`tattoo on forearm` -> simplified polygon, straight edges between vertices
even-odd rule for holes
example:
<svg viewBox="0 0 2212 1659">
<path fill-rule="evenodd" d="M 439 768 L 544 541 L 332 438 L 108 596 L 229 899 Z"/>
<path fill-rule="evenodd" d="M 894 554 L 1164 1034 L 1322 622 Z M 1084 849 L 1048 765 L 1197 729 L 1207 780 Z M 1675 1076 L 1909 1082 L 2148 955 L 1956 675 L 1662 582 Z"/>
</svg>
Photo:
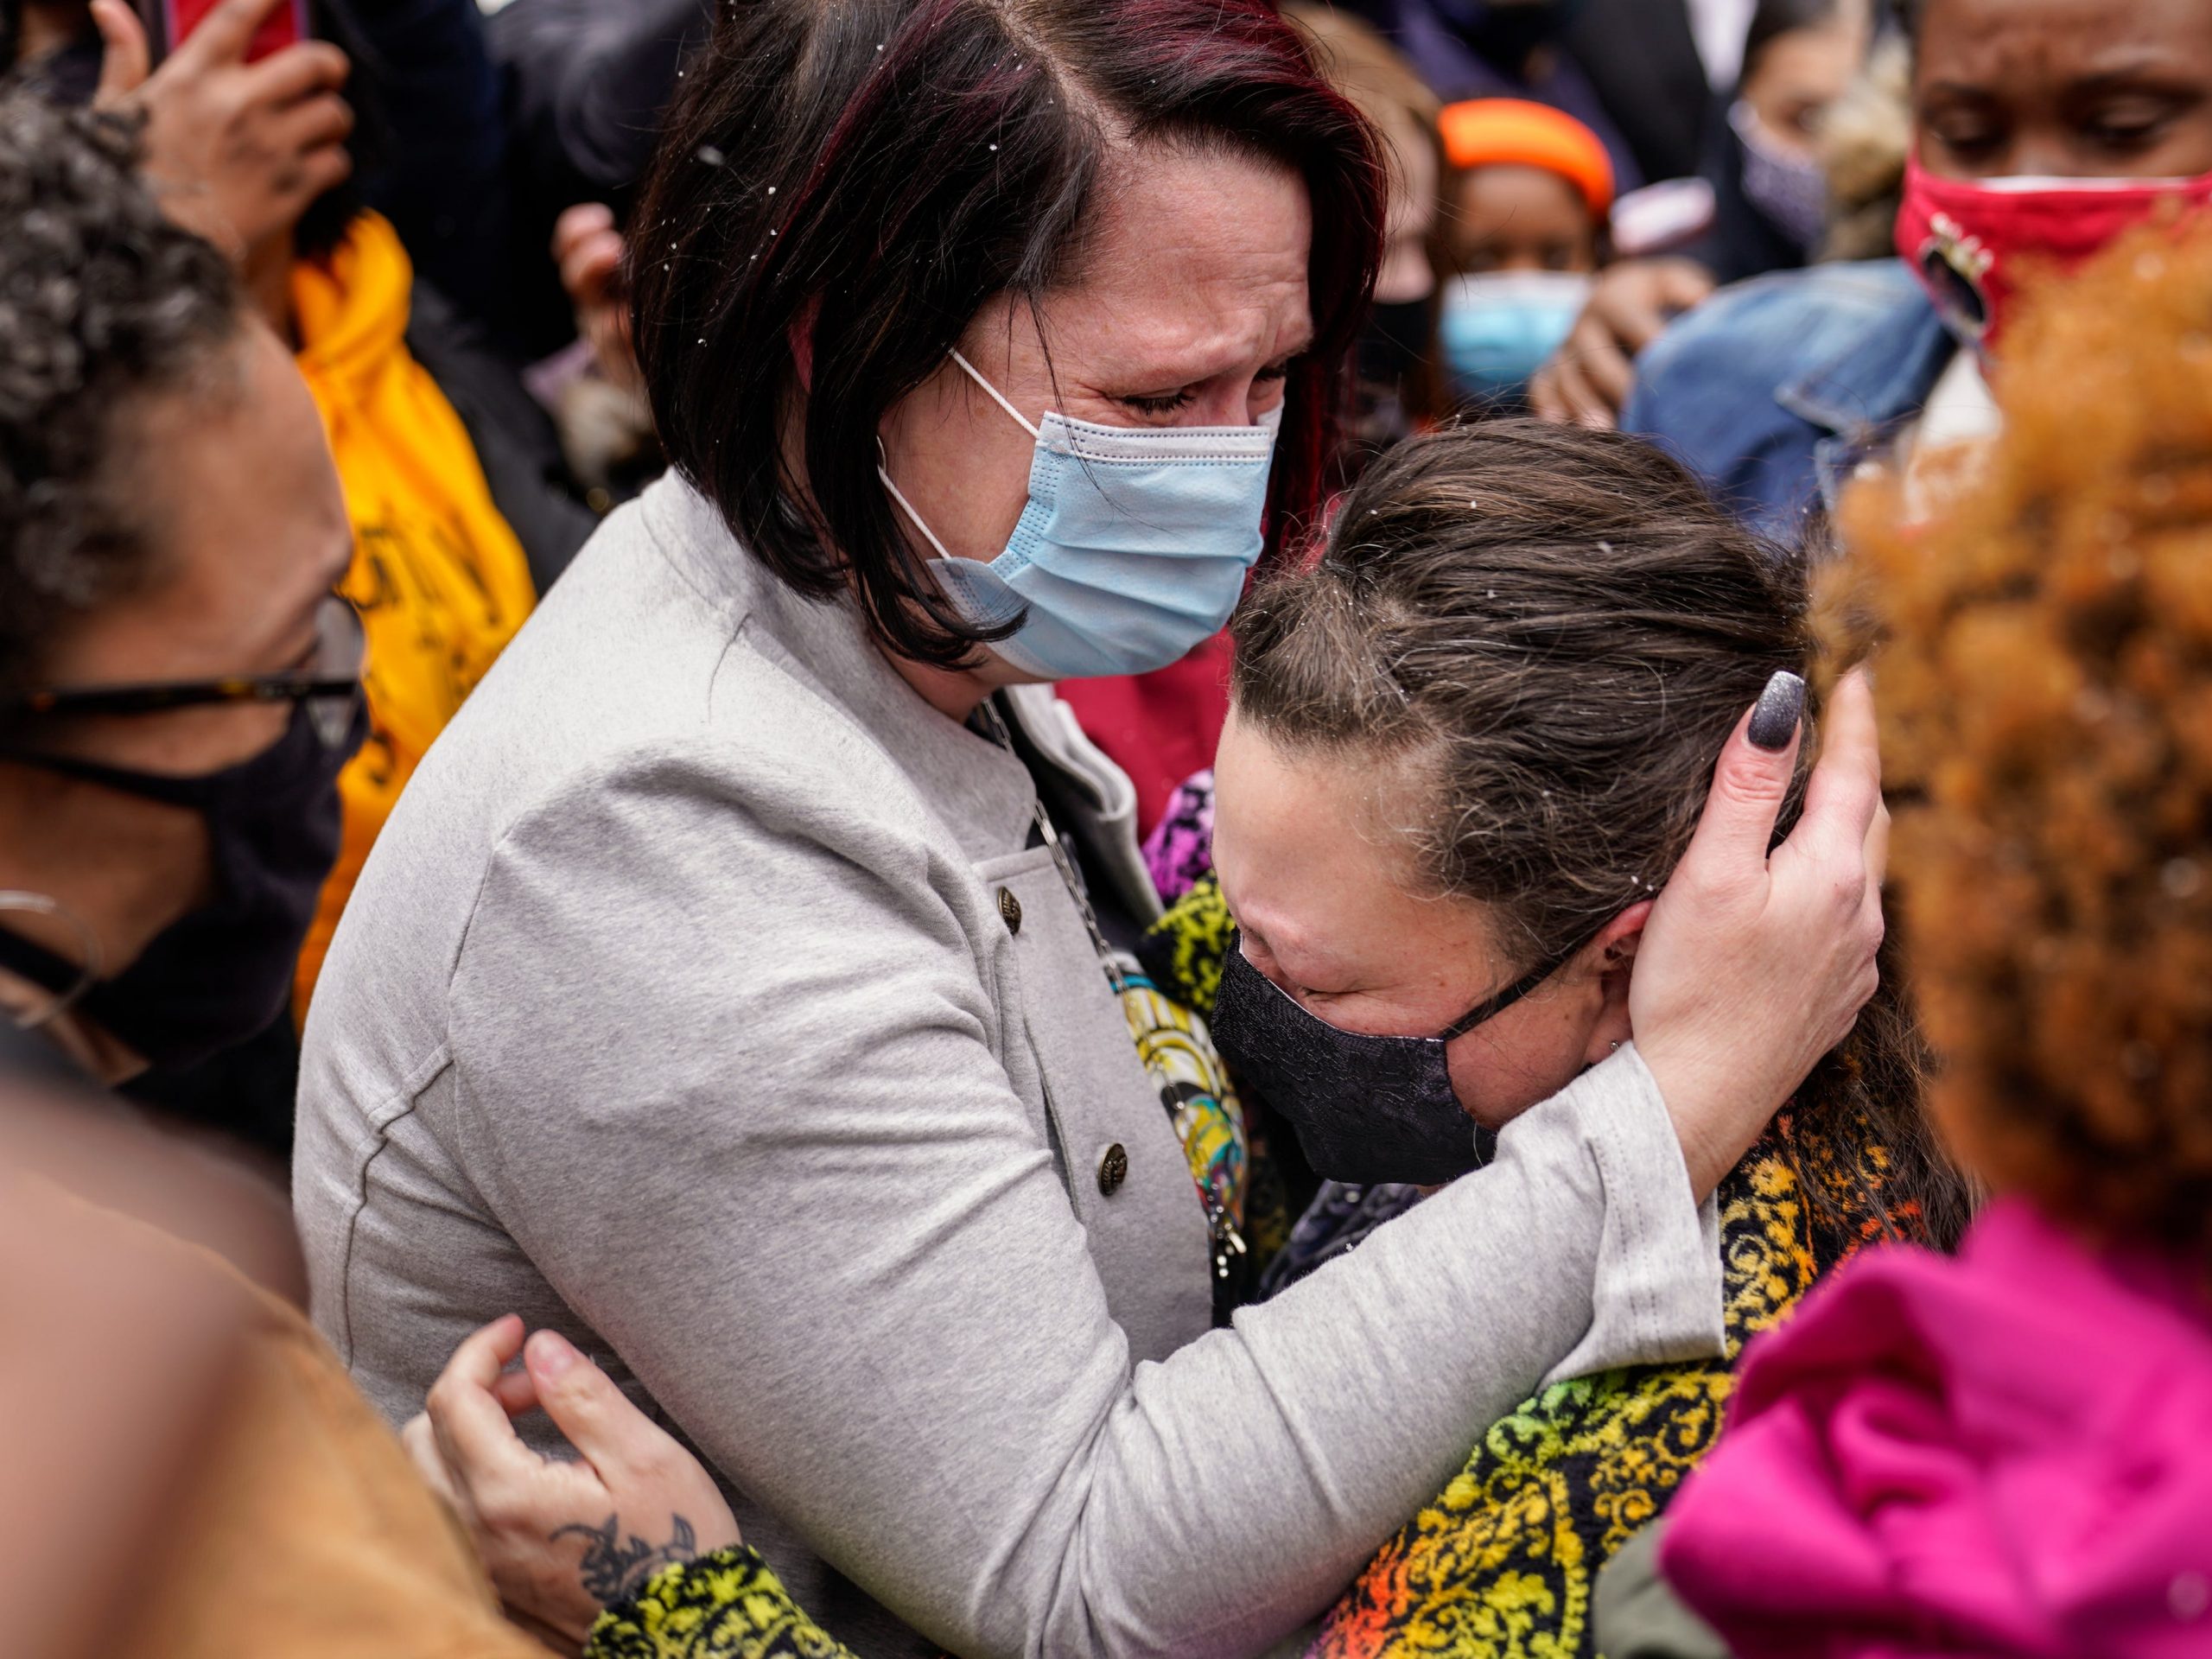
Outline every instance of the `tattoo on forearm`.
<svg viewBox="0 0 2212 1659">
<path fill-rule="evenodd" d="M 692 1524 L 682 1515 L 672 1516 L 672 1535 L 667 1543 L 657 1545 L 636 1534 L 623 1541 L 619 1515 L 610 1515 L 599 1527 L 579 1522 L 560 1528 L 550 1535 L 556 1541 L 574 1534 L 588 1541 L 579 1567 L 580 1580 L 586 1592 L 604 1606 L 613 1606 L 633 1597 L 664 1566 L 696 1560 L 696 1533 Z"/>
</svg>

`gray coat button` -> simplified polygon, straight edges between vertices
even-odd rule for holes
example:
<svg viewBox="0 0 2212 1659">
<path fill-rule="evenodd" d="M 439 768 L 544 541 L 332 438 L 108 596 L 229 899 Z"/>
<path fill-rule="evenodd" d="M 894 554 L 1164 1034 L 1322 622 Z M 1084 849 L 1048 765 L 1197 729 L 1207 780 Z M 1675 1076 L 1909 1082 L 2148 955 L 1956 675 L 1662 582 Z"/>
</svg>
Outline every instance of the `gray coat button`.
<svg viewBox="0 0 2212 1659">
<path fill-rule="evenodd" d="M 996 893 L 996 904 L 1002 918 L 1010 933 L 1018 934 L 1021 929 L 1023 912 L 1020 900 L 1010 889 L 1001 887 Z"/>
<path fill-rule="evenodd" d="M 1102 1158 L 1098 1171 L 1098 1186 L 1103 1196 L 1111 1197 L 1123 1185 L 1128 1172 L 1128 1159 L 1124 1146 L 1116 1142 L 1109 1147 Z"/>
</svg>

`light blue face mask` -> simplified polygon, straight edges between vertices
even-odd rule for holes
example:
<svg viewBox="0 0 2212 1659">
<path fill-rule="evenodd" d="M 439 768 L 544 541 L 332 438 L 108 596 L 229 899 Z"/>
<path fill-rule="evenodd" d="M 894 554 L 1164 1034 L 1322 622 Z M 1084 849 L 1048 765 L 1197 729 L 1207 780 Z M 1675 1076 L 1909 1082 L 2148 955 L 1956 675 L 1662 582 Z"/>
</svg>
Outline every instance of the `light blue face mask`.
<svg viewBox="0 0 2212 1659">
<path fill-rule="evenodd" d="M 1036 440 L 1026 507 L 1003 552 L 988 563 L 952 556 L 880 467 L 886 489 L 940 556 L 931 569 L 959 614 L 979 626 L 996 626 L 1027 613 L 1020 631 L 989 648 L 1021 672 L 1052 680 L 1145 673 L 1176 663 L 1225 625 L 1263 548 L 1262 526 L 1280 408 L 1249 428 L 1120 429 L 1076 421 L 1053 411 L 1034 425 L 957 351 L 952 359 Z"/>
<path fill-rule="evenodd" d="M 1460 276 L 1446 291 L 1440 324 L 1442 347 L 1453 391 L 1462 399 L 1478 404 L 1503 404 L 1522 398 L 1536 372 L 1567 338 L 1591 292 L 1591 277 L 1579 273 L 1530 271 L 1478 273 Z"/>
</svg>

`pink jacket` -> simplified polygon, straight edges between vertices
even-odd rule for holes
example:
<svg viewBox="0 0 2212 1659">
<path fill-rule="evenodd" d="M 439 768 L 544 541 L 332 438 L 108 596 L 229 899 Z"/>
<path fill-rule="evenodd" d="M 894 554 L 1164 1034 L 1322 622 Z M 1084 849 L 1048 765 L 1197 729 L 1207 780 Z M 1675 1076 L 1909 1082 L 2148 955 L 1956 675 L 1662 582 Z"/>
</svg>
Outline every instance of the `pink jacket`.
<svg viewBox="0 0 2212 1659">
<path fill-rule="evenodd" d="M 2212 1654 L 2212 1300 L 2171 1262 L 2093 1253 L 2022 1201 L 2006 1200 L 1979 1220 L 1957 1261 L 1912 1249 L 1876 1251 L 1847 1268 L 1745 1357 L 1727 1434 L 1674 1504 L 1661 1566 L 1675 1589 L 1727 1638 L 1738 1659 L 1909 1659 L 1941 1655 L 2158 1659 Z"/>
</svg>

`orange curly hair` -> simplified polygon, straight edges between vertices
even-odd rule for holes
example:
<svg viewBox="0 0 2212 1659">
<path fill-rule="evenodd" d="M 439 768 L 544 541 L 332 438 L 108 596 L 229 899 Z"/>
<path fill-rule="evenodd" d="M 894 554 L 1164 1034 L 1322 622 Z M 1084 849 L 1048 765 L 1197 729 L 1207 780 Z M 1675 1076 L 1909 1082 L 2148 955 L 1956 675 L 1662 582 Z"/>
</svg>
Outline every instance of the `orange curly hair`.
<svg viewBox="0 0 2212 1659">
<path fill-rule="evenodd" d="M 1931 1103 L 1960 1156 L 1998 1190 L 2028 1192 L 2054 1213 L 2105 1236 L 2149 1240 L 2212 1264 L 2212 227 L 2155 227 L 2121 243 L 2024 318 L 2011 340 L 1997 387 L 2005 436 L 1947 495 L 1935 520 L 1914 524 L 1895 482 L 1865 485 L 1846 502 L 1840 524 L 1850 555 L 1826 575 L 1817 624 L 1840 660 L 1877 645 L 1885 756 L 1897 814 L 1895 842 L 1904 926 L 1928 1032 L 1945 1061 Z"/>
</svg>

